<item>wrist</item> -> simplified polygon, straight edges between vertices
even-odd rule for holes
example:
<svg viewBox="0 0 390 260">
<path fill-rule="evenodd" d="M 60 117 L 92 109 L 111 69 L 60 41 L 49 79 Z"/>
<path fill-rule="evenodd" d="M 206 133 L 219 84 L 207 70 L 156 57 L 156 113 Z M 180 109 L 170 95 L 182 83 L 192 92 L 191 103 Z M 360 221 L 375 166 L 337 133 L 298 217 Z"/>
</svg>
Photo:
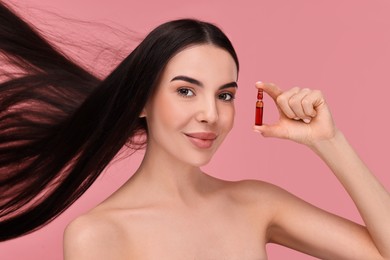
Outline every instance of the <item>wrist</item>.
<svg viewBox="0 0 390 260">
<path fill-rule="evenodd" d="M 331 134 L 328 138 L 320 139 L 319 139 L 310 143 L 308 146 L 313 150 L 318 153 L 324 150 L 324 149 L 328 149 L 335 148 L 342 143 L 346 141 L 344 136 L 342 132 L 340 130 L 336 129 L 335 129 L 332 135 Z"/>
</svg>

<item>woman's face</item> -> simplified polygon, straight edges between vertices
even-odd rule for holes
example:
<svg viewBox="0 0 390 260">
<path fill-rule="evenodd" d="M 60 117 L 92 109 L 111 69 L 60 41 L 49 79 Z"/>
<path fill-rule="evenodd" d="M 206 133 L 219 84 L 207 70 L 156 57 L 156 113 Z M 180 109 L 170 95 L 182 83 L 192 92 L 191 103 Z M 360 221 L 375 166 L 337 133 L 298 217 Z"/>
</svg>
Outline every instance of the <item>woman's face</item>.
<svg viewBox="0 0 390 260">
<path fill-rule="evenodd" d="M 169 62 L 163 72 L 154 95 L 145 107 L 143 114 L 146 118 L 148 126 L 148 152 L 158 152 L 176 160 L 195 166 L 200 166 L 207 163 L 232 128 L 234 119 L 234 98 L 237 87 L 237 67 L 231 55 L 227 51 L 212 45 L 204 44 L 189 47 L 175 55 Z"/>
</svg>

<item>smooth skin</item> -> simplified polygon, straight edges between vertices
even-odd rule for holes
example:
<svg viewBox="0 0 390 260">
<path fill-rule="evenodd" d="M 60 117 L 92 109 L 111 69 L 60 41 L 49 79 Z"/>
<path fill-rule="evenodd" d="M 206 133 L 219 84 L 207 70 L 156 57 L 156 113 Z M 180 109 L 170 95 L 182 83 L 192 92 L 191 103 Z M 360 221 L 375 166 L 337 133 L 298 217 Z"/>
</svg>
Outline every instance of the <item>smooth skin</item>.
<svg viewBox="0 0 390 260">
<path fill-rule="evenodd" d="M 317 208 L 274 185 L 259 181 L 245 181 L 231 182 L 217 179 L 201 171 L 200 167 L 208 162 L 233 126 L 234 116 L 234 96 L 236 92 L 237 69 L 233 60 L 227 52 L 212 45 L 197 45 L 185 49 L 173 57 L 164 70 L 154 97 L 148 103 L 140 116 L 145 117 L 149 125 L 148 144 L 143 162 L 137 171 L 120 189 L 91 211 L 71 222 L 65 230 L 64 241 L 64 256 L 66 260 L 133 259 L 214 259 L 239 260 L 267 259 L 265 248 L 266 243 L 277 243 L 323 259 L 390 259 L 390 196 L 359 158 L 335 125 L 328 107 L 321 92 L 315 90 L 294 88 L 285 92 L 272 84 L 257 83 L 256 87 L 261 88 L 274 99 L 280 113 L 280 120 L 273 125 L 254 126 L 254 130 L 260 132 L 263 136 L 288 139 L 308 146 L 324 160 L 351 196 L 367 226 L 362 226 Z M 207 133 L 207 137 L 199 138 L 199 133 Z"/>
</svg>

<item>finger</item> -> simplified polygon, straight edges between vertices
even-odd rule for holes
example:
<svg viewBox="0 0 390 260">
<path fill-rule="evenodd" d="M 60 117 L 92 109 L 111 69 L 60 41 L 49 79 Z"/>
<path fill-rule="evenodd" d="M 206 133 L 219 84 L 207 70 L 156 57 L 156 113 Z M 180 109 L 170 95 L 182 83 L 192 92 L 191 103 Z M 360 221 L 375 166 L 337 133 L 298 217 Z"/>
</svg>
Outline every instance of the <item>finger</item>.
<svg viewBox="0 0 390 260">
<path fill-rule="evenodd" d="M 315 109 L 313 104 L 312 97 L 308 96 L 306 96 L 302 101 L 302 107 L 304 111 L 304 113 L 312 118 L 314 118 L 315 117 L 317 113 Z"/>
<path fill-rule="evenodd" d="M 306 96 L 310 94 L 311 90 L 306 88 L 304 89 L 300 89 L 296 94 L 292 95 L 288 101 L 288 103 L 291 109 L 295 114 L 298 118 L 303 120 L 308 123 L 311 119 L 311 115 L 310 114 L 306 114 L 303 105 L 304 102 L 306 106 L 307 101 Z"/>
<path fill-rule="evenodd" d="M 258 82 L 255 84 L 256 88 L 261 89 L 265 92 L 275 101 L 279 95 L 283 93 L 283 91 L 274 84 L 272 83 L 266 83 Z"/>
<path fill-rule="evenodd" d="M 294 112 L 289 102 L 292 96 L 296 95 L 300 90 L 300 89 L 296 87 L 284 92 L 277 97 L 276 102 L 279 108 L 284 115 L 291 119 L 299 119 L 298 115 Z"/>
<path fill-rule="evenodd" d="M 316 108 L 323 103 L 324 99 L 321 92 L 317 90 L 312 90 L 302 101 L 302 106 L 306 114 L 312 117 L 315 117 L 317 113 Z"/>
<path fill-rule="evenodd" d="M 255 125 L 253 128 L 253 130 L 260 133 L 265 137 L 269 137 L 284 138 L 284 139 L 288 138 L 288 132 L 283 128 L 277 125 L 265 125 L 259 126 Z"/>
</svg>

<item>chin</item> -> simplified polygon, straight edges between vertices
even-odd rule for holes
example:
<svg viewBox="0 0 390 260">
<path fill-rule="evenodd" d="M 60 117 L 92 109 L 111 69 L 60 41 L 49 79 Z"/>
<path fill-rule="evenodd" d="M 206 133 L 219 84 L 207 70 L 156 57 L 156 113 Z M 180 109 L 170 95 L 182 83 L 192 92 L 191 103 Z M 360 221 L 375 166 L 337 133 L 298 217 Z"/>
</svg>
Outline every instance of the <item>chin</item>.
<svg viewBox="0 0 390 260">
<path fill-rule="evenodd" d="M 187 162 L 195 167 L 201 167 L 207 165 L 211 160 L 213 156 L 213 153 L 212 155 L 206 156 L 195 156 L 189 159 Z"/>
</svg>

